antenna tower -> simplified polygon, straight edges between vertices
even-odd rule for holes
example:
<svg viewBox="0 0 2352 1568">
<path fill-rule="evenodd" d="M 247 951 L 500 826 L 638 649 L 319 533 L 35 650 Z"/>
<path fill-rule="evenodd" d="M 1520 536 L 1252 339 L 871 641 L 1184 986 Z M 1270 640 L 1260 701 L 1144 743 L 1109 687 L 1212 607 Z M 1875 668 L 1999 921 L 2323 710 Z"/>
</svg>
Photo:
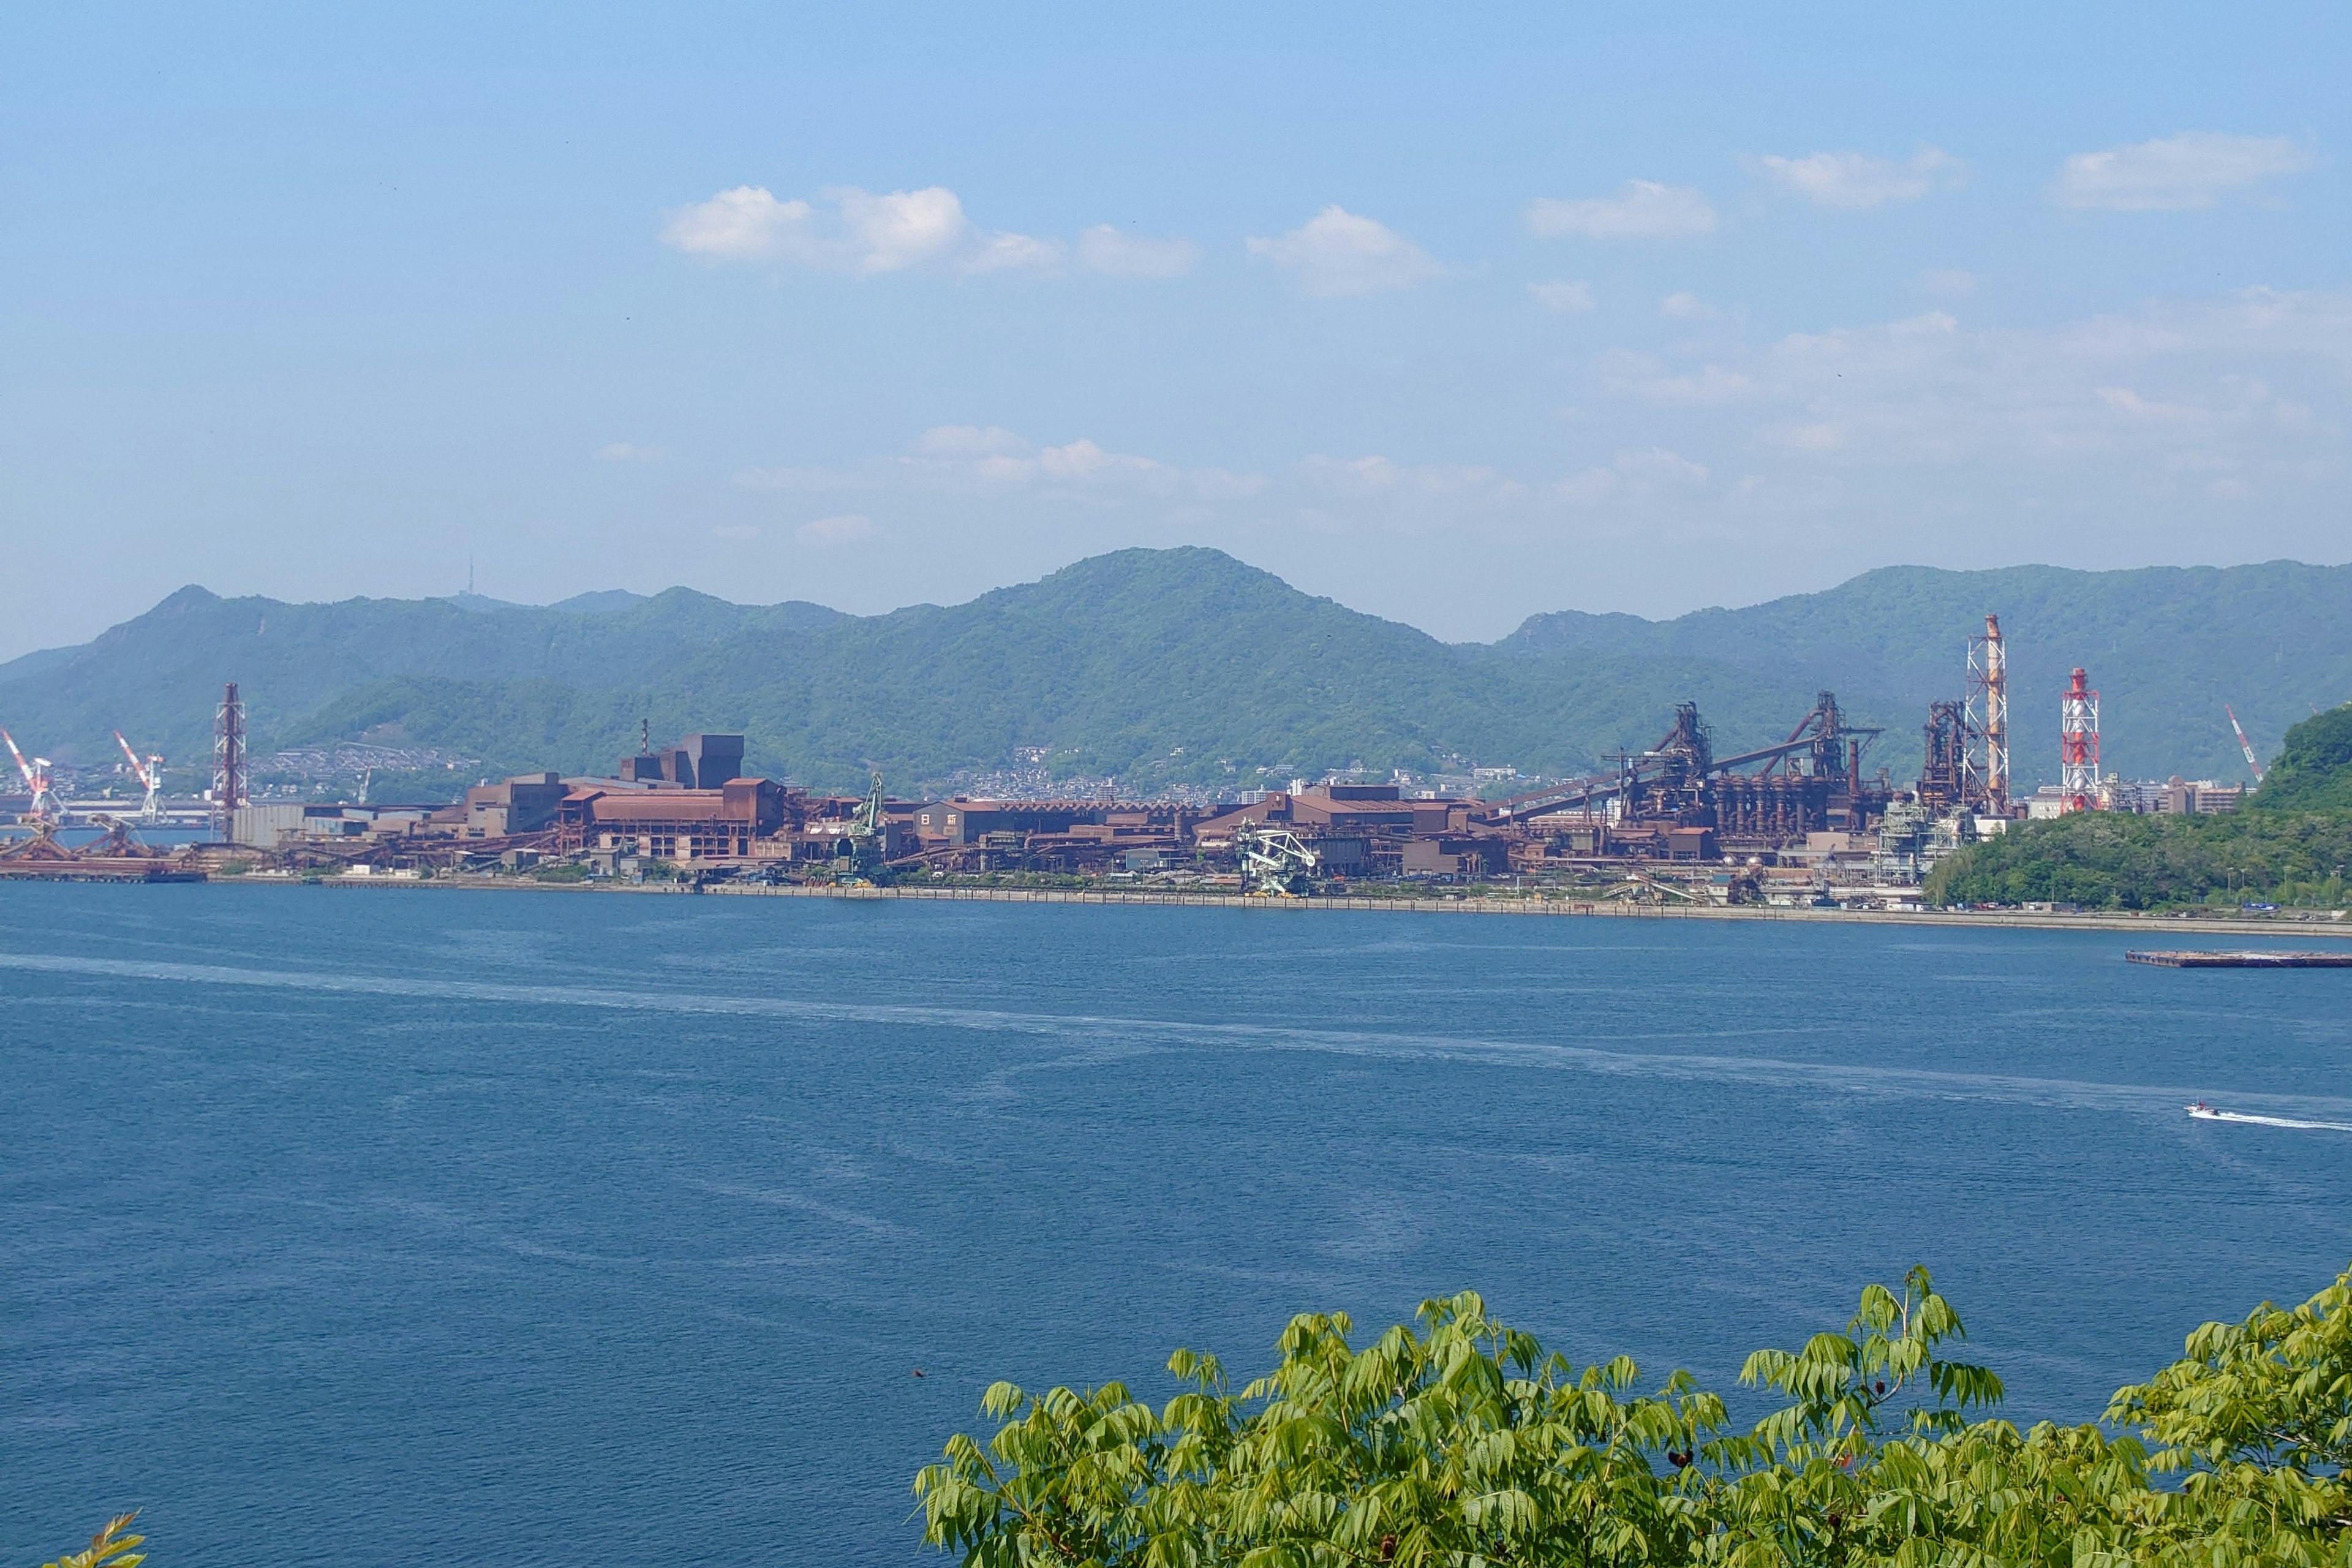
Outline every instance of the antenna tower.
<svg viewBox="0 0 2352 1568">
<path fill-rule="evenodd" d="M 2063 699 L 2062 711 L 2062 776 L 2063 811 L 2069 813 L 2096 809 L 2098 798 L 2100 757 L 2099 695 L 2087 688 L 2085 671 L 2079 667 L 2073 671 L 2072 683 Z"/>
<path fill-rule="evenodd" d="M 236 683 L 231 681 L 225 686 L 224 698 L 216 712 L 214 755 L 215 768 L 212 826 L 217 842 L 233 842 L 236 811 L 246 800 L 246 731 L 245 710 Z"/>
<path fill-rule="evenodd" d="M 1969 653 L 1969 692 L 1965 711 L 1970 735 L 1982 741 L 1981 787 L 1988 812 L 1994 816 L 2008 816 L 2011 776 L 2009 738 L 2009 710 L 2004 645 L 1997 615 L 1987 614 L 1985 634 L 1970 639 Z"/>
</svg>

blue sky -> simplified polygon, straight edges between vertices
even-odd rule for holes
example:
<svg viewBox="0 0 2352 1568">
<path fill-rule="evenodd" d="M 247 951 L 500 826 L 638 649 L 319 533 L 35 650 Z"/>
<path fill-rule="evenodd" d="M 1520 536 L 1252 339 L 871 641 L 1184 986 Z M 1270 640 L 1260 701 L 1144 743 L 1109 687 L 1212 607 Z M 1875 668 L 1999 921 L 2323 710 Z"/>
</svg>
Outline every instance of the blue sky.
<svg viewBox="0 0 2352 1568">
<path fill-rule="evenodd" d="M 1822 587 L 1885 563 L 2105 565 L 2352 558 L 2352 246 L 2345 172 L 2352 15 L 2343 7 L 1680 7 L 1670 19 L 1565 7 L 615 8 L 14 7 L 0 21 L 0 656 L 87 637 L 184 583 L 301 599 L 454 592 L 541 602 L 594 587 L 685 584 L 744 601 L 807 597 L 861 611 L 962 597 L 1125 544 L 1211 543 L 1343 602 L 1455 637 L 1494 637 L 1538 609 L 1680 610 Z"/>
</svg>

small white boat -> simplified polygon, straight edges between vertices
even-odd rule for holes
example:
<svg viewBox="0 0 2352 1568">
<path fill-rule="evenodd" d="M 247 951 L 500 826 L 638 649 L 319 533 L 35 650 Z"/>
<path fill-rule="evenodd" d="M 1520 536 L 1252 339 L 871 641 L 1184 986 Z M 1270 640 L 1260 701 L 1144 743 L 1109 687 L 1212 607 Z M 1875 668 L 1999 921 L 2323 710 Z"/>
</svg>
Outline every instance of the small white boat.
<svg viewBox="0 0 2352 1568">
<path fill-rule="evenodd" d="M 2186 1107 L 2187 1112 L 2191 1118 L 2219 1121 L 2225 1119 L 2224 1113 L 2217 1110 L 2200 1100 Z"/>
</svg>

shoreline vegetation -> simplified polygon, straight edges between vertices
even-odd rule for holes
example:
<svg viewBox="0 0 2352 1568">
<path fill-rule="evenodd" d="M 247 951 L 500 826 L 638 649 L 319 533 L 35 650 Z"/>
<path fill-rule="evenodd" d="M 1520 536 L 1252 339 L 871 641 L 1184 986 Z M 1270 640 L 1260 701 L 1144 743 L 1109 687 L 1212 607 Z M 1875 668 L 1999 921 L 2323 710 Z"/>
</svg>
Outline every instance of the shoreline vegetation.
<svg viewBox="0 0 2352 1568">
<path fill-rule="evenodd" d="M 2190 907 L 2267 905 L 2310 910 L 2344 909 L 2352 888 L 2352 704 L 2295 723 L 2261 784 L 2236 812 L 2212 815 L 2155 816 L 2085 811 L 2050 820 L 2019 824 L 1936 867 L 1923 889 L 1927 902 L 1947 905 L 2016 905 L 2039 902 L 2106 911 L 2163 911 Z"/>
<path fill-rule="evenodd" d="M 1345 1314 L 1301 1314 L 1279 1336 L 1276 1367 L 1235 1392 L 1216 1358 L 1179 1349 L 1165 1364 L 1181 1391 L 1156 1411 L 1118 1382 L 1034 1394 L 998 1382 L 981 1401 L 992 1436 L 955 1435 L 914 1481 L 926 1542 L 972 1568 L 1052 1563 L 1149 1568 L 1185 1565 L 2173 1565 L 2200 1568 L 2347 1563 L 2352 1536 L 2352 1271 L 2292 1310 L 2263 1304 L 2238 1324 L 2207 1323 L 2187 1336 L 2184 1357 L 2114 1395 L 2099 1421 L 2021 1428 L 1994 1415 L 2004 1389 L 1991 1369 L 1948 1355 L 1964 1325 L 1920 1268 L 1896 1288 L 1871 1285 L 1845 1330 L 1748 1357 L 1738 1381 L 1780 1403 L 1753 1427 L 1734 1426 L 1725 1399 L 1677 1371 L 1650 1391 L 1630 1358 L 1580 1368 L 1493 1317 L 1475 1292 L 1436 1300 L 1360 1349 Z"/>
</svg>

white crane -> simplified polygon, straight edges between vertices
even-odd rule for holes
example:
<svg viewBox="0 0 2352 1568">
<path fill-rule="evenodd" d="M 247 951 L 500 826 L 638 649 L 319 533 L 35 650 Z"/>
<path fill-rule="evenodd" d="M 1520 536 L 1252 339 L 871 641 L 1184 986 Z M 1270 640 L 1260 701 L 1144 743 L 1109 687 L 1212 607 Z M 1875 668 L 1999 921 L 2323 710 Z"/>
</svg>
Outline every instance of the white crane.
<svg viewBox="0 0 2352 1568">
<path fill-rule="evenodd" d="M 2225 710 L 2257 785 L 2263 781 L 2264 772 L 2255 751 L 2230 705 L 2225 703 Z"/>
<path fill-rule="evenodd" d="M 132 748 L 119 730 L 112 733 L 128 762 L 134 776 L 145 791 L 142 813 L 142 820 L 152 824 L 162 819 L 161 799 L 164 773 L 164 758 L 160 754 L 149 754 L 142 759 Z"/>
<path fill-rule="evenodd" d="M 0 742 L 4 741 L 32 800 L 26 815 L 26 819 L 56 826 L 63 824 L 64 815 L 51 789 L 50 773 L 51 763 L 48 759 L 36 756 L 28 761 L 5 728 L 0 728 Z"/>
</svg>

